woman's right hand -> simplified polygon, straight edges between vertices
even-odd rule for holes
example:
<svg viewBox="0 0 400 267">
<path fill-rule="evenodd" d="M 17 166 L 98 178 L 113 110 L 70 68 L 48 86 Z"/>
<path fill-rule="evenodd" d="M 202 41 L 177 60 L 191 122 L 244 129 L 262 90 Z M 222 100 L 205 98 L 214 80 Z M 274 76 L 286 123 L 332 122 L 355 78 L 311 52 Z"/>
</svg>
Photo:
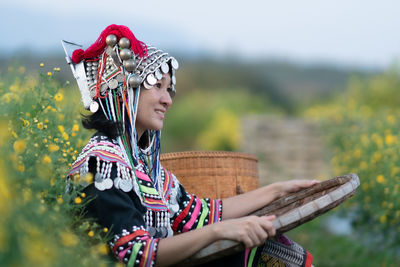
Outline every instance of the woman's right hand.
<svg viewBox="0 0 400 267">
<path fill-rule="evenodd" d="M 213 226 L 219 239 L 226 239 L 235 241 L 240 242 L 244 244 L 246 248 L 250 248 L 261 245 L 265 242 L 267 238 L 275 235 L 275 227 L 273 226 L 273 222 L 276 218 L 275 215 L 257 217 L 259 216 L 248 216 L 236 219 L 231 219 L 222 221 L 218 223 L 213 224 Z"/>
</svg>

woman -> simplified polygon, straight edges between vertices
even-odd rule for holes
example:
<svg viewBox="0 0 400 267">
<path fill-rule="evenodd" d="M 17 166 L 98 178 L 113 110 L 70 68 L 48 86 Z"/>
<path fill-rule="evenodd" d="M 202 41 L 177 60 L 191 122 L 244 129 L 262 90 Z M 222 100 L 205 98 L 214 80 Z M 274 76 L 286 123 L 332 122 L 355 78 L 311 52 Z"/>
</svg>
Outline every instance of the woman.
<svg viewBox="0 0 400 267">
<path fill-rule="evenodd" d="M 215 241 L 225 239 L 241 242 L 248 248 L 245 253 L 220 260 L 226 264 L 239 266 L 263 264 L 270 262 L 277 262 L 288 266 L 311 265 L 311 256 L 301 247 L 282 236 L 274 240 L 268 239 L 276 234 L 273 224 L 274 216 L 255 217 L 247 215 L 284 195 L 314 185 L 317 181 L 299 180 L 275 183 L 241 195 L 222 200 L 200 199 L 186 192 L 175 176 L 160 165 L 160 138 L 165 114 L 172 104 L 176 81 L 175 72 L 178 68 L 178 62 L 167 53 L 138 41 L 127 26 L 110 25 L 101 34 L 97 41 L 86 50 L 75 50 L 71 59 L 72 69 L 77 80 L 85 107 L 91 110 L 92 115 L 84 118 L 83 123 L 86 128 L 98 130 L 72 165 L 69 176 L 72 180 L 91 172 L 94 176 L 94 183 L 86 184 L 83 190 L 88 196 L 94 197 L 87 207 L 88 216 L 95 218 L 103 226 L 109 228 L 114 237 L 110 244 L 111 250 L 117 258 L 128 266 L 167 266 L 180 262 Z M 280 252 L 275 254 L 268 250 L 270 246 L 281 247 Z"/>
</svg>

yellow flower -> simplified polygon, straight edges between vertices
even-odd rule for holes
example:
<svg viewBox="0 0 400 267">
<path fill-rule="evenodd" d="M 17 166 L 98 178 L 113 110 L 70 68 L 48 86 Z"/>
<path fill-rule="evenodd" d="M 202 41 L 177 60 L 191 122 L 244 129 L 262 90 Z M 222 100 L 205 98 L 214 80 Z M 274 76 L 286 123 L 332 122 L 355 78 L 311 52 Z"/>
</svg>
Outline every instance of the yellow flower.
<svg viewBox="0 0 400 267">
<path fill-rule="evenodd" d="M 57 200 L 58 204 L 62 204 L 63 203 L 63 199 L 61 195 L 59 195 L 58 197 L 57 195 Z"/>
<path fill-rule="evenodd" d="M 386 180 L 384 176 L 382 175 L 378 175 L 376 179 L 378 183 L 382 183 L 381 184 L 386 182 Z"/>
<path fill-rule="evenodd" d="M 88 173 L 83 177 L 82 178 L 83 181 L 89 184 L 93 182 L 93 174 L 89 172 L 90 173 Z"/>
<path fill-rule="evenodd" d="M 43 140 L 43 143 L 47 143 L 48 141 L 45 137 Z"/>
<path fill-rule="evenodd" d="M 94 235 L 94 232 L 92 230 L 88 232 L 88 236 L 91 237 L 95 236 Z"/>
<path fill-rule="evenodd" d="M 379 219 L 379 220 L 383 225 L 387 220 L 387 219 L 386 215 L 382 215 Z"/>
<path fill-rule="evenodd" d="M 49 156 L 45 155 L 42 159 L 43 163 L 44 163 L 48 164 L 52 162 L 51 158 Z"/>
<path fill-rule="evenodd" d="M 396 120 L 395 116 L 391 115 L 389 115 L 387 116 L 387 120 L 390 124 L 394 125 L 396 121 Z"/>
<path fill-rule="evenodd" d="M 385 143 L 388 145 L 393 145 L 391 144 L 395 143 L 396 139 L 396 137 L 390 134 L 389 134 L 385 136 Z"/>
<path fill-rule="evenodd" d="M 76 246 L 78 243 L 78 239 L 76 235 L 72 233 L 68 232 L 65 232 L 60 234 L 61 238 L 61 242 L 64 246 L 71 247 Z"/>
<path fill-rule="evenodd" d="M 41 65 L 39 66 L 43 68 L 44 67 L 44 63 L 42 61 L 40 64 Z"/>
<path fill-rule="evenodd" d="M 60 92 L 58 92 L 54 97 L 54 99 L 58 102 L 62 101 L 63 99 L 64 98 L 62 93 Z"/>
<path fill-rule="evenodd" d="M 43 129 L 43 123 L 41 122 L 39 123 L 37 123 L 37 128 L 39 129 Z"/>
<path fill-rule="evenodd" d="M 63 125 L 58 125 L 58 129 L 60 133 L 64 133 L 65 131 L 65 129 Z"/>
<path fill-rule="evenodd" d="M 74 201 L 76 204 L 81 204 L 82 203 L 82 199 L 80 197 L 76 197 Z"/>
<path fill-rule="evenodd" d="M 65 132 L 62 133 L 64 140 L 68 141 L 67 140 L 69 139 L 69 135 Z"/>
<path fill-rule="evenodd" d="M 47 72 L 48 77 L 49 76 L 52 76 L 52 72 Z"/>
<path fill-rule="evenodd" d="M 356 149 L 353 154 L 354 154 L 355 159 L 356 158 L 360 158 L 362 153 L 360 149 Z"/>
<path fill-rule="evenodd" d="M 82 193 L 81 194 L 81 195 L 84 199 L 86 196 L 86 194 L 84 192 Z"/>
<path fill-rule="evenodd" d="M 103 232 L 107 233 L 108 232 L 108 228 L 106 226 L 104 229 L 103 227 Z"/>
<path fill-rule="evenodd" d="M 368 164 L 364 161 L 363 160 L 360 164 L 360 169 L 364 170 L 368 168 Z"/>
<path fill-rule="evenodd" d="M 25 151 L 26 146 L 26 142 L 23 140 L 16 140 L 13 145 L 14 151 L 19 154 L 20 154 Z"/>
<path fill-rule="evenodd" d="M 23 164 L 19 164 L 18 167 L 18 171 L 23 172 L 25 171 L 25 168 Z"/>
<path fill-rule="evenodd" d="M 109 253 L 109 249 L 108 245 L 104 244 L 97 244 L 99 245 L 95 245 L 97 246 L 95 247 L 97 252 L 102 255 L 107 255 Z"/>
<path fill-rule="evenodd" d="M 48 147 L 48 149 L 50 152 L 54 152 L 59 150 L 59 146 L 54 144 L 50 144 Z"/>
<path fill-rule="evenodd" d="M 72 128 L 72 131 L 79 131 L 79 125 L 78 124 L 74 124 Z"/>
</svg>

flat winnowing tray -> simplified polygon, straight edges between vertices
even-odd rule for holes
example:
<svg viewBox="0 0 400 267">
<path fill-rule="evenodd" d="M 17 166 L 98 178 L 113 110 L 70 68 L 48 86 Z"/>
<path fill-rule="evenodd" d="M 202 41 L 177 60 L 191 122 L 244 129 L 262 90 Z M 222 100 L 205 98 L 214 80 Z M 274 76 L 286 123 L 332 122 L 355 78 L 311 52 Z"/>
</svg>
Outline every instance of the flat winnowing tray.
<svg viewBox="0 0 400 267">
<path fill-rule="evenodd" d="M 261 216 L 275 214 L 277 217 L 274 224 L 278 233 L 283 233 L 311 220 L 341 204 L 350 197 L 353 196 L 360 183 L 358 176 L 355 174 L 342 175 L 316 184 L 311 187 L 281 198 L 274 201 L 267 206 L 253 213 L 255 215 Z M 180 264 L 182 266 L 192 266 L 208 262 L 234 253 L 243 250 L 244 246 L 240 243 L 228 240 L 220 240 L 208 246 L 197 253 Z"/>
</svg>

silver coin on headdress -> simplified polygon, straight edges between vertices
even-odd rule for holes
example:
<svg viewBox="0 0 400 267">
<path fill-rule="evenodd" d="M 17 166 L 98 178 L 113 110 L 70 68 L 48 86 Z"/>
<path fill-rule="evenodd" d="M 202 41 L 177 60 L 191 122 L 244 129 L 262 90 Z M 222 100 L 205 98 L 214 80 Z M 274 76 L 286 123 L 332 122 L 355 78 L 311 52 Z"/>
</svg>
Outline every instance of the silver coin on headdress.
<svg viewBox="0 0 400 267">
<path fill-rule="evenodd" d="M 110 88 L 111 89 L 116 89 L 118 86 L 118 81 L 115 79 L 111 79 L 108 83 L 108 85 Z"/>
<path fill-rule="evenodd" d="M 98 102 L 94 101 L 92 101 L 89 107 L 91 112 L 94 113 L 98 111 L 99 107 L 99 106 Z"/>
<path fill-rule="evenodd" d="M 104 84 L 101 84 L 100 89 L 100 93 L 105 94 L 105 93 L 108 89 L 108 85 L 106 83 L 102 83 Z"/>
<path fill-rule="evenodd" d="M 175 58 L 171 58 L 171 65 L 173 69 L 177 70 L 179 68 L 179 64 L 177 60 Z"/>
<path fill-rule="evenodd" d="M 161 66 L 161 71 L 165 74 L 169 72 L 169 67 L 167 63 L 165 61 Z"/>
<path fill-rule="evenodd" d="M 97 92 L 96 93 L 96 88 L 95 88 L 91 90 L 90 91 L 90 96 L 92 99 L 96 96 Z"/>
<path fill-rule="evenodd" d="M 121 73 L 116 76 L 116 80 L 120 83 L 124 82 L 124 75 Z"/>
<path fill-rule="evenodd" d="M 150 86 L 146 80 L 143 82 L 144 87 L 147 89 L 151 89 L 152 88 L 151 84 Z"/>
<path fill-rule="evenodd" d="M 157 80 L 161 80 L 162 78 L 162 74 L 159 68 L 158 67 L 154 73 L 155 77 Z"/>
<path fill-rule="evenodd" d="M 176 77 L 174 75 L 171 77 L 171 81 L 173 85 L 176 85 Z"/>
<path fill-rule="evenodd" d="M 148 76 L 147 74 L 146 81 L 147 81 L 149 85 L 154 86 L 157 82 L 157 80 L 153 74 L 149 74 Z"/>
</svg>

